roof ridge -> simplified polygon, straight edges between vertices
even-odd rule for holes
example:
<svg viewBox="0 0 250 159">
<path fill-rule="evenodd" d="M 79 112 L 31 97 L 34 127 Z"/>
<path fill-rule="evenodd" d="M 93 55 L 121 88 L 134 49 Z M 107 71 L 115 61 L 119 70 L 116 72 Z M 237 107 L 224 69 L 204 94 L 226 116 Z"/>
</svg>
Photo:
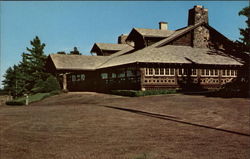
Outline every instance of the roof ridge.
<svg viewBox="0 0 250 159">
<path fill-rule="evenodd" d="M 172 37 L 170 36 L 158 42 L 153 44 L 155 47 L 160 47 L 169 42 L 175 39 L 189 31 L 196 28 L 197 27 L 205 23 L 206 22 L 201 22 L 199 23 L 198 23 L 194 25 L 190 25 L 186 27 L 185 27 L 182 29 L 177 31 L 172 34 L 170 35 L 172 35 L 179 31 L 179 33 L 175 36 Z"/>
</svg>

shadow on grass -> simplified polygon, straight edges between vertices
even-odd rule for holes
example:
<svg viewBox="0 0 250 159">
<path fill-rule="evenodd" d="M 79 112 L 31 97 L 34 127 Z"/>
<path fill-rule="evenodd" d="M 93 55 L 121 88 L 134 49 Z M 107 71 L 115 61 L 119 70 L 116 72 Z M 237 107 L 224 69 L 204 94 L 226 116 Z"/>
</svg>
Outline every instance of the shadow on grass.
<svg viewBox="0 0 250 159">
<path fill-rule="evenodd" d="M 125 111 L 133 113 L 138 114 L 155 118 L 166 120 L 179 123 L 193 126 L 215 130 L 228 133 L 233 134 L 244 136 L 250 137 L 250 134 L 243 133 L 230 130 L 223 129 L 219 128 L 212 127 L 204 125 L 192 123 L 190 122 L 184 121 L 179 118 L 178 117 L 165 115 L 153 113 L 137 110 L 133 109 L 125 108 L 118 107 L 105 105 L 98 105 L 100 106 L 112 109 L 116 109 L 118 110 Z"/>
</svg>

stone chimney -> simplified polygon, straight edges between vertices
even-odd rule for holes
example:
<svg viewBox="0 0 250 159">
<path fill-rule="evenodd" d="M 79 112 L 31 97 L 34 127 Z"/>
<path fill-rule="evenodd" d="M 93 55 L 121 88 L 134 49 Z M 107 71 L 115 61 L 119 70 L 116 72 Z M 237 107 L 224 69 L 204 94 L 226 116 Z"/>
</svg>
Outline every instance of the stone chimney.
<svg viewBox="0 0 250 159">
<path fill-rule="evenodd" d="M 166 22 L 159 22 L 159 29 L 162 30 L 168 30 L 168 23 Z"/>
<path fill-rule="evenodd" d="M 193 37 L 192 36 L 193 47 L 200 48 L 208 48 L 209 46 L 210 34 L 208 29 L 204 25 L 200 25 L 202 26 L 199 26 L 192 31 Z M 188 25 L 194 25 L 203 22 L 208 23 L 208 9 L 203 8 L 203 6 L 199 5 L 197 5 L 193 8 L 189 10 Z"/>
<path fill-rule="evenodd" d="M 208 9 L 205 8 L 201 5 L 197 5 L 195 6 L 191 9 L 189 10 L 188 25 L 193 25 L 201 22 L 205 22 L 208 23 Z"/>
</svg>

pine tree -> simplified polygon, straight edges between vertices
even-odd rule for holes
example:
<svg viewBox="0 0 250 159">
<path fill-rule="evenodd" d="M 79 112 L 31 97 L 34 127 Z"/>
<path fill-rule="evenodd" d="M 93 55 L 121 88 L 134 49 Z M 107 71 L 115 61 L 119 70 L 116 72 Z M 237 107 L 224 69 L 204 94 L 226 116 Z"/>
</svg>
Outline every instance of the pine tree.
<svg viewBox="0 0 250 159">
<path fill-rule="evenodd" d="M 27 51 L 30 53 L 23 53 L 22 56 L 22 61 L 20 65 L 21 69 L 21 73 L 22 73 L 21 77 L 25 82 L 23 83 L 25 83 L 24 87 L 29 91 L 33 88 L 37 81 L 41 80 L 45 80 L 48 76 L 48 72 L 47 74 L 45 68 L 46 55 L 45 55 L 43 50 L 45 46 L 45 44 L 40 41 L 39 37 L 36 36 L 31 42 L 32 48 L 28 48 L 27 46 Z"/>
<path fill-rule="evenodd" d="M 243 45 L 245 45 L 248 50 L 246 51 L 250 51 L 250 6 L 244 8 L 239 12 L 239 16 L 241 16 L 242 15 L 247 17 L 247 20 L 245 21 L 247 25 L 247 28 L 240 28 L 240 33 L 242 37 L 240 39 Z"/>
<path fill-rule="evenodd" d="M 43 80 L 44 82 L 49 76 L 48 72 L 47 74 L 45 68 L 46 55 L 45 55 L 43 49 L 44 51 L 45 44 L 40 41 L 39 37 L 36 36 L 31 42 L 32 48 L 27 48 L 28 53 L 22 53 L 22 60 L 19 65 L 15 65 L 6 70 L 5 79 L 3 82 L 5 90 L 11 92 L 11 93 L 14 97 L 21 96 L 26 93 L 30 93 L 31 91 L 39 80 Z"/>
<path fill-rule="evenodd" d="M 5 80 L 3 80 L 4 90 L 9 92 L 11 95 L 15 97 L 20 96 L 27 91 L 25 87 L 24 88 L 25 82 L 22 77 L 22 73 L 19 65 L 14 65 L 13 68 L 11 67 L 8 68 L 5 75 L 4 74 Z"/>
</svg>

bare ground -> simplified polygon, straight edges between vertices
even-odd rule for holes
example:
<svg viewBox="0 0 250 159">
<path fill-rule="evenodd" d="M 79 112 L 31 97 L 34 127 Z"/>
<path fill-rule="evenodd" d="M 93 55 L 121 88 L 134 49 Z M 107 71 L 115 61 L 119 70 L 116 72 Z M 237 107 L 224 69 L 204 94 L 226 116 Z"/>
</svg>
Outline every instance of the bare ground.
<svg viewBox="0 0 250 159">
<path fill-rule="evenodd" d="M 199 159 L 246 159 L 250 158 L 250 104 L 248 99 L 234 98 L 230 99 L 218 98 L 210 98 L 202 96 L 180 95 L 182 94 L 170 95 L 164 95 L 132 98 L 101 94 L 87 92 L 81 93 L 75 93 L 61 94 L 27 106 L 16 107 L 6 106 L 0 106 L 0 159 L 7 159 L 103 159 L 183 159 Z"/>
</svg>

